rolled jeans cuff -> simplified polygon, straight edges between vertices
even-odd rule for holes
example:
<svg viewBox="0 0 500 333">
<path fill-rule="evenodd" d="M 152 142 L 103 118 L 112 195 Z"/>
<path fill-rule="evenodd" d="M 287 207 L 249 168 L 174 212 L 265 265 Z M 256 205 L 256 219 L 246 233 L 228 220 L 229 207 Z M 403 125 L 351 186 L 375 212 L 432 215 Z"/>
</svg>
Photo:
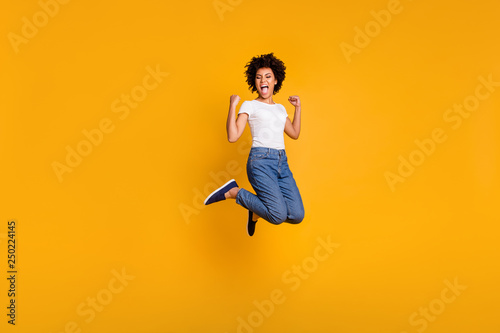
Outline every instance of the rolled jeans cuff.
<svg viewBox="0 0 500 333">
<path fill-rule="evenodd" d="M 244 203 L 244 199 L 241 198 L 242 194 L 243 196 L 245 195 L 244 192 L 249 192 L 241 187 L 236 196 L 236 203 L 248 209 L 248 208 Z"/>
</svg>

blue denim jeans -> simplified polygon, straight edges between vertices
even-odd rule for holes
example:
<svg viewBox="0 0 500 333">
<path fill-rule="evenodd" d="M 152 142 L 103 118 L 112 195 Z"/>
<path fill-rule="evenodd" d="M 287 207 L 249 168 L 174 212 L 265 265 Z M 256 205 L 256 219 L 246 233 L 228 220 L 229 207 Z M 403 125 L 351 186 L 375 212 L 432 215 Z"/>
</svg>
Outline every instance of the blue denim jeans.
<svg viewBox="0 0 500 333">
<path fill-rule="evenodd" d="M 300 223 L 304 217 L 304 208 L 300 193 L 287 162 L 287 158 L 285 150 L 281 150 L 257 147 L 258 148 L 251 148 L 247 163 L 247 173 L 249 181 L 256 193 L 256 195 L 244 189 L 240 189 L 236 197 L 236 203 L 255 213 L 262 218 L 274 224 L 280 224 L 284 222 L 295 224 Z"/>
</svg>

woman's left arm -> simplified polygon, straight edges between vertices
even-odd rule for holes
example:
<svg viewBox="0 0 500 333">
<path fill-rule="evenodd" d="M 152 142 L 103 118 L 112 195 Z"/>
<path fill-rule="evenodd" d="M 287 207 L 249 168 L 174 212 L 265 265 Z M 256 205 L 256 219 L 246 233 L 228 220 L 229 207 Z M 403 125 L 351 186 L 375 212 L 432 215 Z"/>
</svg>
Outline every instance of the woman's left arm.
<svg viewBox="0 0 500 333">
<path fill-rule="evenodd" d="M 293 95 L 295 96 L 290 96 L 288 100 L 295 108 L 294 116 L 292 122 L 288 116 L 286 119 L 286 121 L 284 130 L 287 135 L 291 138 L 297 140 L 299 137 L 301 126 L 301 105 L 299 96 Z"/>
</svg>

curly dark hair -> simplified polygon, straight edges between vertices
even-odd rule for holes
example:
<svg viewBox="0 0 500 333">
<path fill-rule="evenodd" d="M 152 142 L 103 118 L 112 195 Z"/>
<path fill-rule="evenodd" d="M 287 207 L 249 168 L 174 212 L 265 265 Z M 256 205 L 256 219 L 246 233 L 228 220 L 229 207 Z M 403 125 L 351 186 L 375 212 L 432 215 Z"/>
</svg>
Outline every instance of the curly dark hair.
<svg viewBox="0 0 500 333">
<path fill-rule="evenodd" d="M 268 53 L 270 54 L 266 54 L 254 57 L 245 65 L 246 71 L 245 69 L 246 80 L 253 94 L 257 89 L 255 83 L 255 79 L 258 69 L 263 68 L 271 68 L 275 77 L 278 82 L 274 88 L 273 95 L 277 93 L 281 88 L 283 82 L 285 78 L 285 73 L 286 67 L 283 62 L 279 59 L 275 57 L 273 53 Z"/>
</svg>

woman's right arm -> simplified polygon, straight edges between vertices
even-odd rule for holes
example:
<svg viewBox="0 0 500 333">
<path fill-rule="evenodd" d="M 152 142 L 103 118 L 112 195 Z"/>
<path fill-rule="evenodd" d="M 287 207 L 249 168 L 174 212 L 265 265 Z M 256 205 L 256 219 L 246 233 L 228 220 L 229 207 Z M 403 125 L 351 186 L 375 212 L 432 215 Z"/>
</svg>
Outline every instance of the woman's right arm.
<svg viewBox="0 0 500 333">
<path fill-rule="evenodd" d="M 244 113 L 239 114 L 237 118 L 235 114 L 236 108 L 241 98 L 237 95 L 231 95 L 230 100 L 230 106 L 226 126 L 228 141 L 232 143 L 236 142 L 241 136 L 243 132 L 248 118 L 248 114 Z"/>
</svg>

